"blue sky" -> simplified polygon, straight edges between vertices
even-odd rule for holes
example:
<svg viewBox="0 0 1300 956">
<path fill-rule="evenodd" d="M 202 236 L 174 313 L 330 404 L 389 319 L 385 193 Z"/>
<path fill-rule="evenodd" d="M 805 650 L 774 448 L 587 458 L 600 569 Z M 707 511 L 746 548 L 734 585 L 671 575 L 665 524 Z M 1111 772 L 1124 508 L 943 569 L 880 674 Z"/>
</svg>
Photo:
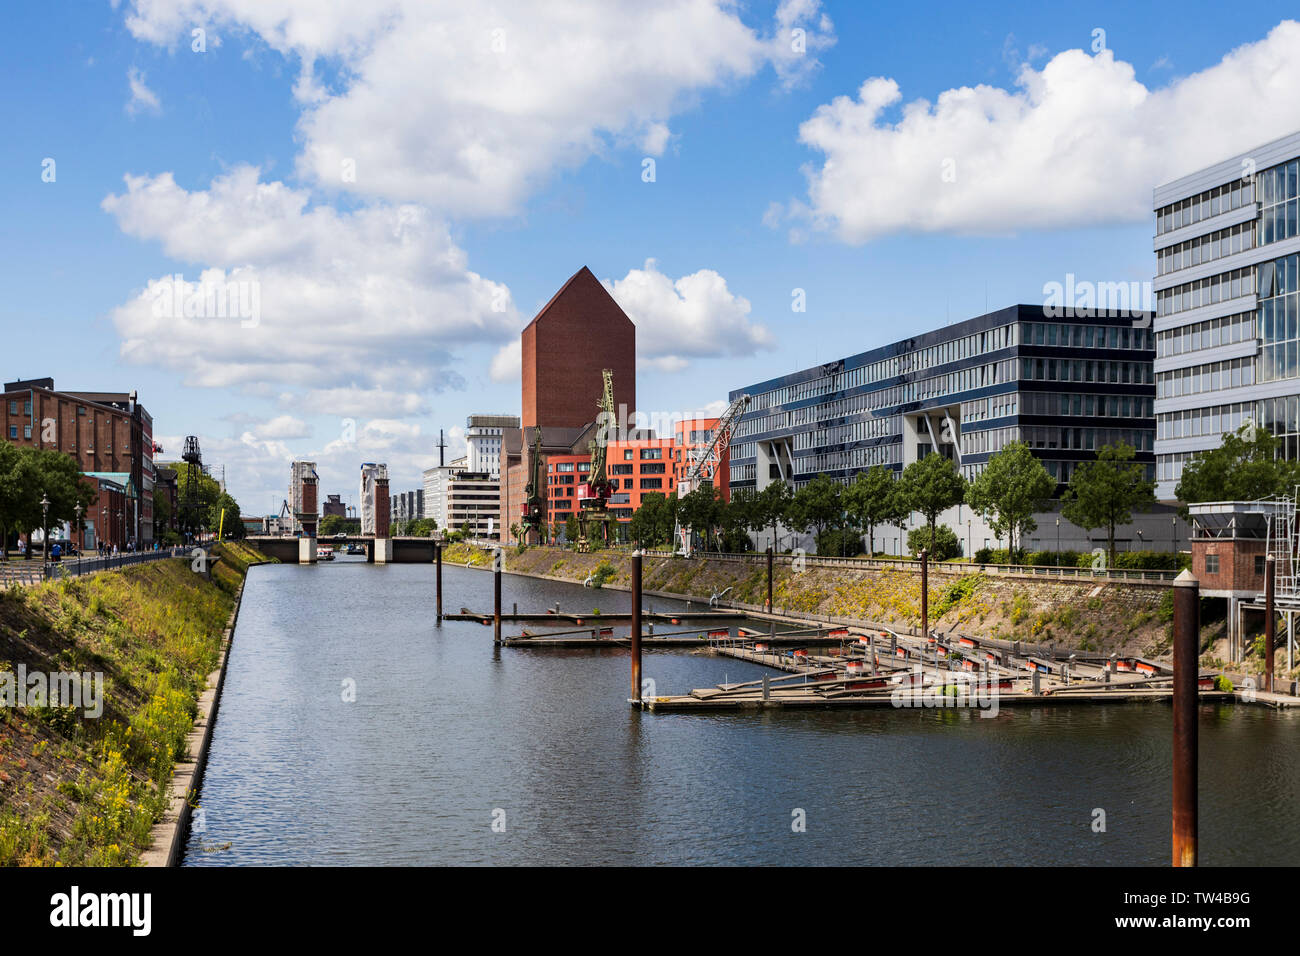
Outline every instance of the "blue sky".
<svg viewBox="0 0 1300 956">
<path fill-rule="evenodd" d="M 1041 302 L 1044 284 L 1071 273 L 1099 281 L 1152 278 L 1150 189 L 1159 182 L 1300 127 L 1293 73 L 1297 41 L 1283 4 L 1222 5 L 1002 4 L 993 12 L 962 4 L 755 3 L 737 7 L 685 0 L 657 18 L 638 3 L 591 12 L 499 4 L 489 17 L 427 4 L 375 3 L 373 15 L 333 15 L 289 0 L 128 0 L 15 10 L 0 42 L 7 149 L 0 151 L 1 253 L 6 270 L 4 379 L 52 374 L 60 388 L 137 389 L 170 455 L 183 435 L 196 433 L 248 513 L 278 509 L 292 455 L 319 459 L 325 492 L 353 498 L 361 460 L 389 460 L 395 491 L 417 487 L 441 426 L 454 436 L 472 411 L 519 411 L 519 388 L 507 346 L 558 286 L 583 264 L 609 285 L 639 326 L 641 408 L 684 412 L 718 403 L 728 390 L 1020 301 Z M 258 284 L 264 305 L 256 329 L 227 320 L 150 321 L 142 304 L 150 282 L 179 272 L 190 282 L 210 267 Z M 340 157 L 356 155 L 356 182 L 332 175 Z M 898 94 L 862 94 L 871 77 L 893 80 Z M 807 312 L 791 311 L 792 290 L 806 291 Z M 194 28 L 206 30 L 204 52 L 191 50 Z M 56 161 L 54 182 L 41 180 L 46 157 Z M 804 51 L 794 52 L 791 30 L 805 30 Z M 642 181 L 645 159 L 655 160 L 654 182 Z"/>
</svg>

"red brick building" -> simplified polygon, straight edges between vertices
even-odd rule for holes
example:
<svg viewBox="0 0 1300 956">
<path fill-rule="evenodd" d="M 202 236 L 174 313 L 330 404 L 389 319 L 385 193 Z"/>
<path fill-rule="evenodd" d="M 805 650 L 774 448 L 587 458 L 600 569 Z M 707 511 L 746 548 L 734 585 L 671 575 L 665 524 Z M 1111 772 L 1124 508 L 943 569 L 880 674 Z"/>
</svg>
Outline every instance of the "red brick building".
<svg viewBox="0 0 1300 956">
<path fill-rule="evenodd" d="M 592 273 L 584 265 L 561 288 L 521 333 L 522 384 L 521 429 L 506 430 L 501 445 L 500 492 L 503 538 L 510 535 L 509 529 L 521 521 L 536 436 L 540 433 L 543 482 L 548 480 L 547 463 L 554 455 L 589 460 L 588 447 L 596 432 L 595 424 L 603 391 L 603 369 L 611 369 L 615 407 L 625 423 L 634 417 L 636 405 L 636 327 Z"/>
<path fill-rule="evenodd" d="M 64 452 L 76 460 L 81 471 L 92 478 L 100 476 L 122 486 L 126 501 L 124 509 L 125 537 L 121 544 L 133 541 L 143 547 L 152 543 L 153 535 L 154 452 L 151 415 L 136 401 L 135 393 L 56 391 L 52 377 L 6 383 L 0 405 L 0 435 L 15 444 Z"/>
</svg>

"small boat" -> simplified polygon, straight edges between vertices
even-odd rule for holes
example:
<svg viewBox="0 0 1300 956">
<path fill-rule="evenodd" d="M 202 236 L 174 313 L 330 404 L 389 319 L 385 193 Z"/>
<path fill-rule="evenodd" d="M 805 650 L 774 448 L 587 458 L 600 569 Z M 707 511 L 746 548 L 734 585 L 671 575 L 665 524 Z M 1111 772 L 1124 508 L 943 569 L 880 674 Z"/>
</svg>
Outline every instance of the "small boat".
<svg viewBox="0 0 1300 956">
<path fill-rule="evenodd" d="M 330 561 L 334 560 L 334 554 L 333 549 L 326 547 L 318 549 L 317 560 Z"/>
</svg>

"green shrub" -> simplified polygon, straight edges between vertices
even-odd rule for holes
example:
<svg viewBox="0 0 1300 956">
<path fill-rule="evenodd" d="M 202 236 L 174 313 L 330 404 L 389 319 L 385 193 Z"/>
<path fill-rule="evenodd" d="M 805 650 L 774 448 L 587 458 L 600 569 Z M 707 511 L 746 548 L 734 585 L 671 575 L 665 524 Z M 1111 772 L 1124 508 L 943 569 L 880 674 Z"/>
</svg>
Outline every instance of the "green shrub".
<svg viewBox="0 0 1300 956">
<path fill-rule="evenodd" d="M 954 531 L 946 525 L 938 524 L 935 528 L 934 541 L 929 556 L 931 561 L 946 561 L 961 555 L 961 545 Z M 929 527 L 923 526 L 908 532 L 907 545 L 912 556 L 917 558 L 921 549 L 931 546 Z"/>
</svg>

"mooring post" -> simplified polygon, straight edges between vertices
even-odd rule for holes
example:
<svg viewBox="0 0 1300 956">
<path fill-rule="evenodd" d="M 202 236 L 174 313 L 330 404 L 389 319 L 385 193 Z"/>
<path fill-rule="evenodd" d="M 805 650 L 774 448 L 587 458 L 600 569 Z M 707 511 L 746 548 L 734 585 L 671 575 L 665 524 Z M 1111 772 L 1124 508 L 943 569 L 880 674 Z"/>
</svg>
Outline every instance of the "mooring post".
<svg viewBox="0 0 1300 956">
<path fill-rule="evenodd" d="M 1274 594 L 1276 570 L 1275 556 L 1271 552 L 1266 555 L 1265 568 L 1265 626 L 1264 637 L 1265 689 L 1270 692 L 1274 692 L 1275 601 Z"/>
<path fill-rule="evenodd" d="M 921 569 L 921 606 L 922 636 L 924 640 L 928 640 L 929 636 L 928 623 L 928 549 L 922 548 L 920 553 Z"/>
<path fill-rule="evenodd" d="M 632 611 L 631 634 L 631 701 L 639 704 L 641 700 L 642 644 L 641 636 L 642 624 L 642 553 L 638 550 L 632 554 Z"/>
<path fill-rule="evenodd" d="M 875 642 L 875 636 L 873 631 L 868 635 L 868 653 L 871 664 L 871 672 L 873 676 L 877 673 Z"/>
<path fill-rule="evenodd" d="M 768 674 L 764 672 L 762 679 L 762 699 L 765 701 L 770 700 L 770 679 Z"/>
<path fill-rule="evenodd" d="M 1185 568 L 1174 581 L 1173 759 L 1172 864 L 1176 867 L 1197 866 L 1198 808 L 1198 732 L 1197 717 L 1199 618 L 1199 583 L 1190 571 Z"/>
<path fill-rule="evenodd" d="M 767 589 L 766 612 L 771 613 L 773 609 L 773 568 L 774 560 L 773 547 L 769 544 L 766 553 Z"/>
<path fill-rule="evenodd" d="M 1036 667 L 1031 673 L 1032 677 L 1031 678 L 1032 687 L 1031 691 L 1033 696 L 1040 696 L 1040 672 Z"/>
<path fill-rule="evenodd" d="M 442 560 L 442 548 L 441 543 L 435 543 L 436 585 L 436 616 L 439 623 L 443 620 Z"/>
<path fill-rule="evenodd" d="M 501 642 L 501 553 L 499 548 L 494 556 L 494 641 L 498 646 Z"/>
</svg>

